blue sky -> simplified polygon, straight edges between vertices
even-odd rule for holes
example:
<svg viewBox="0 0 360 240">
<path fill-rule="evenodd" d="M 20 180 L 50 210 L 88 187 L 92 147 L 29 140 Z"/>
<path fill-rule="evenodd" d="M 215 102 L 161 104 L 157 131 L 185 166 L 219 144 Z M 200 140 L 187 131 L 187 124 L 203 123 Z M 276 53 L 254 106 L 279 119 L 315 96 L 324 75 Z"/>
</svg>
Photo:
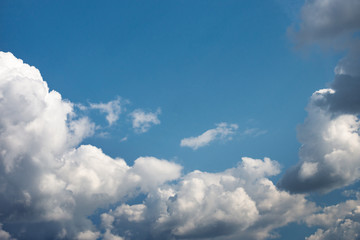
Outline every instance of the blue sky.
<svg viewBox="0 0 360 240">
<path fill-rule="evenodd" d="M 358 114 L 357 84 L 359 60 L 358 34 L 360 25 L 356 12 L 360 7 L 356 0 L 302 1 L 269 0 L 262 1 L 6 1 L 0 2 L 0 52 L 11 52 L 11 56 L 3 53 L 2 98 L 12 99 L 1 102 L 3 115 L 1 170 L 4 189 L 0 194 L 0 200 L 12 213 L 0 208 L 0 232 L 21 240 L 31 236 L 39 223 L 52 226 L 38 237 L 93 239 L 197 239 L 268 239 L 275 235 L 280 239 L 303 239 L 313 234 L 310 239 L 328 239 L 335 229 L 331 223 L 316 225 L 315 220 L 326 205 L 343 204 L 355 210 L 358 193 L 355 183 L 360 176 L 357 172 Z M 183 196 L 185 202 L 192 203 L 186 192 L 196 191 L 196 170 L 200 171 L 210 199 L 196 200 L 200 207 L 215 206 L 204 210 L 209 215 L 184 218 L 183 208 L 176 205 L 166 220 L 147 210 Z M 276 190 L 267 196 L 277 196 L 294 216 L 282 215 L 271 201 L 256 193 L 260 179 L 270 179 Z M 226 205 L 236 208 L 235 198 L 252 207 L 238 210 L 246 213 L 246 223 L 228 214 L 214 223 L 210 221 L 214 214 Z M 41 170 L 40 178 L 30 174 L 31 183 L 51 182 L 48 178 L 54 179 L 54 191 L 32 188 L 20 177 L 27 163 L 34 173 Z M 241 180 L 236 190 L 218 180 L 223 192 L 213 192 L 210 182 L 221 174 Z M 118 168 L 116 158 L 123 158 L 131 171 L 125 180 L 109 173 Z M 61 100 L 42 96 L 37 89 L 44 89 L 42 79 L 53 90 L 61 94 Z M 13 64 L 16 58 L 41 71 L 42 80 L 33 70 L 25 70 L 21 63 Z M 70 218 L 74 226 L 68 226 L 62 217 L 57 216 L 54 209 L 59 209 Z M 57 205 L 50 201 L 65 192 L 70 197 Z M 37 207 L 33 200 L 26 204 L 26 199 L 39 199 L 52 207 Z M 353 223 L 354 234 L 359 231 L 354 216 L 340 215 Z M 155 194 L 161 192 L 174 192 L 167 200 Z M 147 222 L 161 222 L 165 225 L 145 228 Z M 223 205 L 210 197 L 214 195 L 224 196 Z M 293 205 L 301 205 L 305 216 L 292 209 Z M 40 81 L 42 86 L 30 86 L 29 79 Z M 95 179 L 100 179 L 103 191 L 97 190 Z M 87 210 L 75 207 L 84 199 Z M 266 225 L 271 218 L 284 220 Z M 48 115 L 48 108 L 40 106 L 51 106 L 55 113 Z M 13 198 L 5 197 L 8 190 L 14 193 Z M 25 200 L 24 207 L 13 204 Z M 263 201 L 273 206 L 265 210 Z M 97 220 L 92 223 L 85 218 L 89 216 Z M 191 190 L 186 190 L 184 183 L 189 182 Z M 253 160 L 271 158 L 271 162 Z M 17 140 L 22 133 L 30 136 Z M 339 19 L 339 24 L 331 20 L 335 16 Z M 209 228 L 214 225 L 219 226 L 212 232 Z M 63 208 L 73 201 L 75 206 Z M 123 183 L 133 187 L 125 190 Z M 139 180 L 129 180 L 135 174 Z M 29 217 L 38 220 L 27 223 Z M 103 214 L 101 225 L 99 208 Z M 36 139 L 31 144 L 25 139 Z M 331 90 L 313 93 L 326 88 Z M 131 200 L 141 205 L 131 205 Z M 101 201 L 93 200 L 101 195 Z M 345 201 L 352 198 L 355 203 Z M 215 174 L 207 177 L 206 172 Z M 24 233 L 18 233 L 21 226 Z"/>
</svg>

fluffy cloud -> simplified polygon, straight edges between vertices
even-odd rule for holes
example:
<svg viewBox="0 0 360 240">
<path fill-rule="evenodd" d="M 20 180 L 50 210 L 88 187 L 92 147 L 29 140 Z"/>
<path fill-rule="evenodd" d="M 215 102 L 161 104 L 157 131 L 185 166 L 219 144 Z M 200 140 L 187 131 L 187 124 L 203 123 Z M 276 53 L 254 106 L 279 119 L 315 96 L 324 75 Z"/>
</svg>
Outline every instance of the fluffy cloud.
<svg viewBox="0 0 360 240">
<path fill-rule="evenodd" d="M 50 91 L 37 69 L 26 64 L 9 53 L 0 52 L 0 108 L 1 114 L 0 123 L 0 220 L 3 224 L 0 233 L 4 236 L 8 236 L 6 232 L 19 239 L 51 239 L 55 238 L 64 239 L 97 239 L 100 235 L 108 239 L 113 236 L 109 233 L 100 233 L 87 217 L 100 207 L 106 207 L 110 204 L 133 197 L 140 193 L 145 193 L 168 181 L 176 179 L 180 176 L 181 166 L 170 162 L 152 157 L 142 157 L 136 160 L 133 166 L 128 166 L 124 160 L 119 158 L 113 159 L 103 153 L 99 148 L 89 145 L 77 146 L 81 141 L 94 132 L 94 124 L 86 117 L 81 118 L 77 117 L 71 102 L 62 99 L 60 94 L 55 91 Z"/>
<path fill-rule="evenodd" d="M 310 226 L 320 226 L 321 228 L 317 229 L 317 231 L 306 239 L 309 240 L 317 240 L 340 239 L 348 240 L 353 239 L 357 239 L 360 235 L 360 200 L 359 199 L 355 200 L 349 200 L 336 205 L 325 207 L 319 212 L 311 215 L 306 219 L 306 223 Z"/>
<path fill-rule="evenodd" d="M 77 235 L 76 239 L 79 240 L 96 240 L 100 237 L 100 233 L 98 232 L 93 232 L 89 230 L 86 231 L 82 232 L 81 232 Z"/>
<path fill-rule="evenodd" d="M 195 171 L 186 175 L 178 182 L 161 187 L 150 193 L 142 204 L 128 205 L 124 204 L 109 212 L 102 215 L 103 223 L 107 231 L 134 239 L 179 239 L 265 239 L 273 236 L 273 230 L 294 221 L 299 221 L 315 210 L 314 205 L 306 201 L 302 195 L 292 195 L 283 191 L 279 191 L 267 177 L 279 173 L 279 167 L 278 163 L 267 158 L 263 160 L 244 158 L 238 167 L 218 173 L 210 173 Z"/>
<path fill-rule="evenodd" d="M 321 107 L 317 106 L 317 101 L 327 95 L 332 94 L 333 90 L 328 90 L 319 91 L 314 93 L 308 109 L 308 116 L 304 124 L 298 128 L 298 136 L 299 140 L 302 144 L 299 155 L 301 160 L 299 164 L 287 172 L 279 184 L 289 190 L 295 192 L 319 191 L 326 192 L 331 190 L 351 183 L 360 178 L 360 164 L 358 160 L 360 156 L 360 138 L 359 131 L 360 125 L 359 120 L 354 114 L 341 114 L 335 115 L 327 110 L 325 110 Z"/>
<path fill-rule="evenodd" d="M 207 145 L 211 142 L 217 139 L 226 139 L 231 140 L 231 136 L 234 135 L 236 130 L 238 129 L 238 125 L 234 124 L 222 123 L 216 125 L 216 128 L 207 130 L 207 131 L 196 137 L 191 137 L 182 139 L 180 143 L 180 146 L 185 147 L 189 147 L 195 150 L 199 148 Z"/>
<path fill-rule="evenodd" d="M 90 106 L 91 109 L 96 109 L 106 114 L 106 120 L 108 121 L 109 125 L 111 125 L 118 120 L 120 113 L 121 115 L 122 108 L 121 103 L 122 103 L 120 98 L 118 96 L 118 98 L 112 101 L 110 101 L 107 103 L 91 103 Z"/>
<path fill-rule="evenodd" d="M 360 128 L 358 116 L 360 112 L 360 100 L 359 96 L 360 86 L 360 54 L 359 41 L 356 36 L 360 29 L 360 18 L 358 13 L 360 9 L 360 2 L 351 0 L 342 1 L 336 0 L 323 1 L 315 0 L 306 2 L 302 11 L 302 20 L 299 30 L 296 35 L 297 39 L 301 41 L 305 39 L 308 43 L 318 43 L 323 44 L 324 40 L 336 40 L 336 46 L 343 49 L 348 49 L 348 54 L 340 61 L 335 69 L 335 78 L 328 89 L 324 89 L 314 92 L 307 107 L 308 116 L 303 125 L 298 128 L 298 137 L 302 145 L 300 152 L 300 162 L 286 173 L 278 185 L 294 192 L 303 192 L 314 191 L 327 192 L 339 187 L 348 185 L 360 178 L 359 164 L 360 152 Z"/>
<path fill-rule="evenodd" d="M 147 113 L 140 109 L 137 109 L 130 113 L 130 117 L 132 118 L 132 125 L 135 131 L 139 133 L 143 133 L 148 131 L 152 125 L 156 125 L 160 124 L 160 119 L 159 121 L 158 116 L 161 112 L 161 110 L 159 109 L 155 112 L 154 113 L 150 112 Z"/>
<path fill-rule="evenodd" d="M 206 238 L 223 239 L 264 239 L 276 236 L 275 230 L 292 222 L 300 221 L 316 210 L 315 206 L 307 201 L 303 195 L 293 195 L 278 189 L 269 178 L 281 172 L 278 163 L 267 158 L 263 160 L 246 158 L 235 168 L 217 173 L 210 173 L 195 171 L 181 176 L 182 167 L 175 163 L 153 157 L 138 157 L 130 167 L 122 158 L 112 158 L 103 153 L 101 149 L 90 145 L 79 145 L 82 140 L 94 133 L 94 124 L 86 117 L 77 117 L 72 102 L 62 99 L 60 94 L 49 90 L 37 69 L 26 64 L 9 53 L 0 53 L 0 110 L 4 113 L 0 117 L 0 185 L 0 236 L 5 239 L 55 239 L 144 239 L 148 238 L 163 239 L 181 238 L 186 239 Z M 237 125 L 223 123 L 208 131 L 211 137 L 227 139 L 236 131 Z M 99 208 L 106 209 L 110 206 L 115 208 L 101 215 L 101 225 L 94 225 L 90 218 Z M 144 196 L 144 202 L 129 205 L 129 200 L 136 199 L 140 196 Z M 313 174 L 315 167 L 310 164 L 305 169 L 306 176 Z"/>
</svg>

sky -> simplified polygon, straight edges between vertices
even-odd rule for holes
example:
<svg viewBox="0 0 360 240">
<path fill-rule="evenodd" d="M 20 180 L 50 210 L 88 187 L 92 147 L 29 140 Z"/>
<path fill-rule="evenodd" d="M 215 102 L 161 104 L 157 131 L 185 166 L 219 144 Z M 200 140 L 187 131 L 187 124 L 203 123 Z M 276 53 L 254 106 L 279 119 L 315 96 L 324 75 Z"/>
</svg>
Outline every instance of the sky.
<svg viewBox="0 0 360 240">
<path fill-rule="evenodd" d="M 339 0 L 137 1 L 40 1 L 2 0 L 0 4 L 0 239 L 89 239 L 119 240 L 144 239 L 214 239 L 219 240 L 306 239 L 310 240 L 357 239 L 360 234 L 360 122 L 358 117 L 360 112 L 360 2 L 356 0 Z"/>
</svg>

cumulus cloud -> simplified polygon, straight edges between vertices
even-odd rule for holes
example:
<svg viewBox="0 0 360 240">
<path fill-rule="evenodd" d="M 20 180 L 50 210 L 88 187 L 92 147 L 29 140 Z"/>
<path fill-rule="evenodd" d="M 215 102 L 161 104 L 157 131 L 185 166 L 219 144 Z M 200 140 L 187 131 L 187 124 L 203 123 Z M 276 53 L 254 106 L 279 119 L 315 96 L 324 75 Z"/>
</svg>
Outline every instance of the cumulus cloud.
<svg viewBox="0 0 360 240">
<path fill-rule="evenodd" d="M 122 110 L 122 102 L 120 97 L 117 97 L 116 99 L 107 103 L 91 103 L 90 106 L 91 109 L 96 109 L 106 114 L 106 120 L 108 121 L 109 125 L 111 125 L 119 119 L 119 115 L 121 114 Z"/>
<path fill-rule="evenodd" d="M 122 205 L 102 215 L 103 223 L 107 231 L 124 236 L 131 236 L 135 239 L 218 239 L 266 239 L 275 235 L 273 230 L 294 221 L 299 221 L 315 210 L 315 206 L 305 200 L 303 195 L 291 195 L 287 192 L 278 190 L 267 177 L 279 174 L 279 164 L 267 158 L 263 160 L 247 158 L 243 158 L 238 167 L 218 173 L 211 173 L 195 171 L 183 176 L 179 182 L 162 186 L 150 193 L 142 204 L 128 205 Z"/>
<path fill-rule="evenodd" d="M 268 158 L 261 159 L 243 158 L 238 167 L 217 173 L 210 173 L 195 171 L 181 176 L 182 167 L 175 163 L 153 157 L 139 157 L 131 167 L 122 158 L 113 158 L 103 153 L 101 149 L 91 145 L 80 145 L 82 140 L 94 133 L 94 125 L 87 117 L 78 117 L 71 102 L 63 99 L 57 91 L 50 91 L 37 69 L 26 64 L 9 53 L 0 52 L 0 111 L 5 114 L 0 115 L 0 211 L 0 236 L 5 239 L 117 239 L 161 239 L 184 238 L 190 239 L 203 238 L 226 239 L 264 239 L 276 236 L 275 230 L 292 222 L 300 221 L 316 210 L 315 206 L 306 200 L 303 195 L 293 195 L 278 189 L 269 178 L 280 172 L 279 163 Z M 218 138 L 228 138 L 237 130 L 237 125 L 223 123 L 208 132 Z M 110 205 L 115 207 L 101 215 L 101 225 L 95 225 L 89 217 L 99 209 L 107 209 Z M 130 200 L 140 196 L 146 198 L 142 203 L 128 204 Z M 312 166 L 306 168 L 306 172 L 311 172 Z"/>
<path fill-rule="evenodd" d="M 360 149 L 360 128 L 358 115 L 360 114 L 360 100 L 359 96 L 360 88 L 360 76 L 359 72 L 360 66 L 360 50 L 356 35 L 360 30 L 360 18 L 358 13 L 360 9 L 360 2 L 351 0 L 342 1 L 336 0 L 323 1 L 315 0 L 306 2 L 302 10 L 302 19 L 299 30 L 296 34 L 298 40 L 305 40 L 309 43 L 318 43 L 323 44 L 323 40 L 337 39 L 336 45 L 348 50 L 348 54 L 338 63 L 335 69 L 335 78 L 328 89 L 324 89 L 314 92 L 307 107 L 308 116 L 304 123 L 298 129 L 298 137 L 302 145 L 299 153 L 300 159 L 298 164 L 286 172 L 278 185 L 294 192 L 303 192 L 314 191 L 327 192 L 339 187 L 348 185 L 360 178 L 359 166 Z"/>
<path fill-rule="evenodd" d="M 216 125 L 216 128 L 207 130 L 207 131 L 196 137 L 191 137 L 182 139 L 180 143 L 180 146 L 185 147 L 189 147 L 195 150 L 199 148 L 207 145 L 211 142 L 217 139 L 222 139 L 231 140 L 232 134 L 233 136 L 238 128 L 238 125 L 234 124 L 222 123 Z"/>
<path fill-rule="evenodd" d="M 26 64 L 9 53 L 0 52 L 0 121 L 0 222 L 3 223 L 0 233 L 6 237 L 8 233 L 19 239 L 96 239 L 101 236 L 110 240 L 113 236 L 109 233 L 100 233 L 88 218 L 97 209 L 135 196 L 140 193 L 145 193 L 168 181 L 176 179 L 180 176 L 182 167 L 174 163 L 152 157 L 142 157 L 136 160 L 133 166 L 128 166 L 124 160 L 119 158 L 113 159 L 102 152 L 99 148 L 89 145 L 78 146 L 82 140 L 94 133 L 94 124 L 86 117 L 79 118 L 74 111 L 74 104 L 67 100 L 62 99 L 58 92 L 49 90 L 37 69 Z"/>
<path fill-rule="evenodd" d="M 288 171 L 280 182 L 280 186 L 284 187 L 293 192 L 320 191 L 325 192 L 350 184 L 357 180 L 360 176 L 359 168 L 360 164 L 358 160 L 360 156 L 360 137 L 359 132 L 360 126 L 359 119 L 354 114 L 342 114 L 336 115 L 316 105 L 318 100 L 322 98 L 328 94 L 332 94 L 333 90 L 323 90 L 314 93 L 308 109 L 308 116 L 304 124 L 298 128 L 298 137 L 302 145 L 299 155 L 301 160 L 299 164 Z"/>
<path fill-rule="evenodd" d="M 151 127 L 151 126 L 160 124 L 160 119 L 159 121 L 158 116 L 161 112 L 160 108 L 155 112 L 154 113 L 150 112 L 145 112 L 141 109 L 137 109 L 130 113 L 130 117 L 132 118 L 132 125 L 135 131 L 139 133 L 144 133 L 148 131 Z"/>
<path fill-rule="evenodd" d="M 344 202 L 334 205 L 325 207 L 318 212 L 311 215 L 307 217 L 306 222 L 308 226 L 317 226 L 319 227 L 316 232 L 307 238 L 307 240 L 317 240 L 340 239 L 348 240 L 353 239 L 357 239 L 360 235 L 360 199 L 354 200 L 348 200 Z"/>
</svg>

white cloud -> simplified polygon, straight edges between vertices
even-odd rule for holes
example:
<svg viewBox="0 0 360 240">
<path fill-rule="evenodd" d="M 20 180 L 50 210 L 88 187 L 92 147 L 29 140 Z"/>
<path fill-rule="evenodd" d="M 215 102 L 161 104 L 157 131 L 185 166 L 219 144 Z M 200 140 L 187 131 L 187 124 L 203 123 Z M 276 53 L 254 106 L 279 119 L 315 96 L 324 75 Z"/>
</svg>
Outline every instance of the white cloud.
<svg viewBox="0 0 360 240">
<path fill-rule="evenodd" d="M 246 135 L 255 137 L 263 135 L 267 133 L 267 130 L 262 130 L 258 128 L 249 128 L 247 129 L 242 133 Z"/>
<path fill-rule="evenodd" d="M 161 111 L 160 107 L 156 112 L 152 113 L 153 112 L 144 112 L 143 110 L 139 109 L 134 110 L 131 114 L 130 112 L 130 116 L 132 119 L 132 125 L 135 131 L 139 133 L 144 133 L 148 131 L 152 125 L 156 125 L 160 124 L 160 119 L 159 121 L 158 116 L 161 112 Z"/>
<path fill-rule="evenodd" d="M 60 94 L 55 91 L 50 91 L 37 69 L 26 64 L 9 53 L 0 52 L 0 121 L 0 222 L 6 223 L 5 227 L 12 230 L 1 229 L 0 234 L 5 235 L 7 231 L 14 237 L 20 237 L 24 239 L 43 239 L 57 237 L 72 239 L 97 239 L 100 235 L 88 218 L 98 207 L 106 207 L 110 204 L 144 193 L 179 177 L 182 167 L 174 163 L 152 157 L 143 157 L 135 160 L 134 166 L 128 166 L 124 160 L 119 158 L 114 159 L 104 154 L 99 148 L 89 145 L 77 146 L 81 141 L 94 132 L 94 124 L 90 122 L 88 118 L 78 118 L 73 109 L 74 105 L 69 101 L 62 99 Z M 108 239 L 115 236 L 109 234 L 105 235 Z"/>
<path fill-rule="evenodd" d="M 122 109 L 122 102 L 120 97 L 119 97 L 114 100 L 107 103 L 91 103 L 90 106 L 91 109 L 95 109 L 99 110 L 104 113 L 106 113 L 106 120 L 108 121 L 109 125 L 111 125 L 118 120 L 120 113 L 121 115 Z"/>
<path fill-rule="evenodd" d="M 128 221 L 133 222 L 140 222 L 144 220 L 145 220 L 145 218 L 144 213 L 146 209 L 146 205 L 142 204 L 138 204 L 132 205 L 122 204 L 121 206 L 117 207 L 113 213 L 114 216 L 118 217 L 122 216 L 126 218 Z M 106 214 L 109 216 L 112 216 L 110 215 Z"/>
<path fill-rule="evenodd" d="M 217 139 L 224 139 L 231 140 L 231 136 L 235 134 L 236 130 L 238 129 L 238 125 L 234 124 L 222 123 L 216 125 L 216 128 L 207 130 L 207 131 L 196 137 L 191 137 L 182 139 L 180 143 L 180 146 L 185 147 L 189 147 L 195 150 L 199 148 L 207 145 L 211 142 Z"/>
<path fill-rule="evenodd" d="M 306 179 L 315 175 L 318 171 L 318 164 L 317 162 L 313 163 L 314 162 L 303 162 L 300 169 L 299 174 L 300 178 L 305 179 Z"/>
<path fill-rule="evenodd" d="M 279 174 L 279 167 L 278 163 L 267 158 L 263 160 L 244 158 L 242 162 L 238 167 L 218 173 L 210 173 L 195 171 L 186 175 L 177 183 L 165 185 L 151 192 L 143 204 L 129 205 L 121 205 L 115 210 L 104 214 L 104 220 L 112 216 L 111 221 L 107 221 L 107 230 L 124 236 L 128 235 L 136 238 L 173 239 L 181 238 L 191 239 L 267 239 L 273 235 L 273 230 L 294 221 L 299 221 L 316 209 L 313 204 L 307 202 L 302 195 L 291 195 L 284 191 L 279 191 L 267 177 Z M 112 223 L 110 228 L 108 222 Z"/>
<path fill-rule="evenodd" d="M 303 125 L 298 128 L 298 138 L 302 144 L 299 163 L 288 171 L 278 185 L 294 192 L 303 192 L 314 191 L 327 192 L 351 184 L 360 178 L 360 164 L 358 160 L 360 156 L 360 127 L 358 115 L 360 114 L 360 99 L 359 95 L 360 87 L 360 45 L 357 37 L 360 30 L 360 2 L 356 0 L 315 0 L 306 2 L 302 10 L 301 22 L 295 36 L 297 40 L 312 44 L 316 43 L 322 46 L 332 46 L 338 49 L 347 50 L 347 54 L 338 64 L 335 69 L 335 78 L 328 89 L 324 89 L 314 92 L 307 107 L 308 116 Z"/>
<path fill-rule="evenodd" d="M 296 167 L 289 170 L 279 184 L 291 191 L 299 192 L 314 191 L 319 191 L 326 192 L 336 188 L 350 184 L 360 178 L 360 164 L 358 160 L 360 156 L 360 137 L 359 133 L 360 127 L 359 119 L 355 115 L 347 114 L 334 115 L 330 112 L 318 106 L 314 103 L 314 99 L 319 99 L 319 95 L 328 93 L 324 91 L 315 93 L 308 107 L 308 116 L 304 124 L 299 127 L 298 132 L 299 141 L 303 144 L 300 150 L 300 162 Z"/>
<path fill-rule="evenodd" d="M 321 226 L 315 233 L 308 237 L 307 240 L 317 240 L 340 239 L 349 240 L 353 239 L 357 239 L 360 235 L 360 199 L 354 200 L 348 200 L 345 202 L 323 208 L 320 212 L 311 215 L 306 219 L 306 223 L 310 226 Z"/>
<path fill-rule="evenodd" d="M 97 240 L 99 238 L 100 234 L 99 232 L 93 232 L 89 230 L 86 231 L 82 232 L 81 231 L 78 235 L 76 239 L 79 240 Z"/>
<path fill-rule="evenodd" d="M 86 118 L 77 117 L 72 102 L 62 99 L 60 94 L 54 91 L 49 91 L 38 70 L 24 63 L 9 53 L 0 53 L 0 111 L 4 113 L 0 117 L 0 222 L 5 223 L 0 230 L 0 234 L 8 238 L 37 239 L 57 238 L 70 239 L 145 239 L 151 237 L 158 239 L 185 238 L 252 239 L 265 239 L 274 236 L 274 230 L 291 222 L 300 221 L 315 210 L 315 206 L 307 201 L 303 195 L 293 195 L 278 189 L 268 177 L 278 174 L 280 170 L 278 163 L 267 158 L 263 160 L 247 158 L 243 158 L 238 167 L 217 173 L 209 173 L 197 171 L 181 176 L 182 167 L 175 163 L 153 157 L 139 157 L 131 167 L 121 158 L 112 158 L 103 153 L 101 149 L 90 145 L 79 145 L 83 139 L 94 132 L 94 125 Z M 238 125 L 222 123 L 215 128 L 215 138 L 228 139 L 235 133 Z M 121 203 L 115 209 L 102 215 L 102 226 L 94 226 L 89 217 L 100 208 L 106 208 Z M 139 195 L 144 194 L 146 199 L 143 203 L 130 205 L 127 201 Z M 344 133 L 344 139 L 348 138 L 348 133 Z"/>
<path fill-rule="evenodd" d="M 113 234 L 108 230 L 103 234 L 103 238 L 101 239 L 106 240 L 123 240 L 125 239 L 121 237 Z"/>
</svg>

